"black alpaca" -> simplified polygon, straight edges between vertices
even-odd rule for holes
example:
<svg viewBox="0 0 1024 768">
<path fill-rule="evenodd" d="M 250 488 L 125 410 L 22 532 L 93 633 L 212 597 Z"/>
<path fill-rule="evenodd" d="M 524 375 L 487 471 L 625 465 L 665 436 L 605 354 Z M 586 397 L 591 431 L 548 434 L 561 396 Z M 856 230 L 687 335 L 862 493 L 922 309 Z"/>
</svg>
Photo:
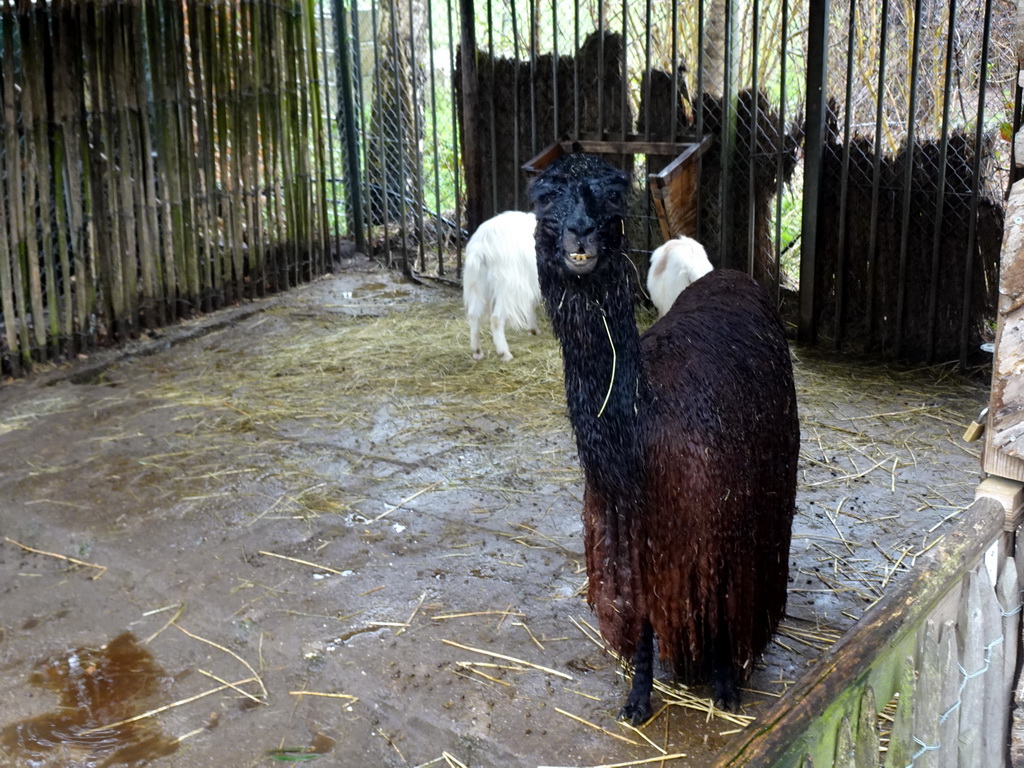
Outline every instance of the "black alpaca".
<svg viewBox="0 0 1024 768">
<path fill-rule="evenodd" d="M 780 318 L 767 292 L 745 274 L 714 270 L 685 289 L 667 314 L 641 336 L 634 321 L 633 275 L 624 228 L 628 176 L 593 155 L 569 154 L 558 159 L 530 186 L 537 216 L 536 242 L 540 286 L 554 331 L 562 346 L 567 403 L 585 479 L 583 520 L 590 603 L 597 614 L 602 636 L 616 652 L 635 661 L 634 685 L 619 716 L 638 724 L 650 717 L 654 634 L 661 654 L 687 683 L 712 680 L 714 701 L 729 710 L 739 706 L 739 684 L 746 680 L 784 613 L 799 441 L 799 426 L 789 350 Z"/>
</svg>

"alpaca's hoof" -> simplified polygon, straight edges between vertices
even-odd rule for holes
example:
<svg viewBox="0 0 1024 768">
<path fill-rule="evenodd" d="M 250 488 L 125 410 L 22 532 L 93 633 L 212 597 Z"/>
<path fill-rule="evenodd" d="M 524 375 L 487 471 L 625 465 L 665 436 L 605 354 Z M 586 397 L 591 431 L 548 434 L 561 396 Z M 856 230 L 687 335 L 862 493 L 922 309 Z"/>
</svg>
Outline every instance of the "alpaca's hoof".
<svg viewBox="0 0 1024 768">
<path fill-rule="evenodd" d="M 478 361 L 484 358 L 484 354 L 481 348 L 472 352 L 472 358 Z"/>
<path fill-rule="evenodd" d="M 740 700 L 740 693 L 739 689 L 732 680 L 715 679 L 713 686 L 713 702 L 716 707 L 724 711 L 735 713 L 739 712 Z"/>
<path fill-rule="evenodd" d="M 529 331 L 530 334 L 534 336 L 539 335 L 539 329 L 535 328 L 531 328 Z"/>
<path fill-rule="evenodd" d="M 618 719 L 629 723 L 634 726 L 638 726 L 650 719 L 653 714 L 649 696 L 643 697 L 639 700 L 635 700 L 631 694 L 618 714 Z"/>
<path fill-rule="evenodd" d="M 513 355 L 509 352 L 505 352 L 500 355 L 501 360 L 505 362 L 509 362 L 513 360 Z"/>
</svg>

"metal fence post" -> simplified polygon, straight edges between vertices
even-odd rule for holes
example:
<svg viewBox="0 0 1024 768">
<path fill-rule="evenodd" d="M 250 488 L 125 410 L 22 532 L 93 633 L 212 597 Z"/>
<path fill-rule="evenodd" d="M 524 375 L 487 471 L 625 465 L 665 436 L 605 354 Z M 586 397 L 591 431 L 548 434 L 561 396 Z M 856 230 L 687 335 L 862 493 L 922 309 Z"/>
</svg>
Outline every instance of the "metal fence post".
<svg viewBox="0 0 1024 768">
<path fill-rule="evenodd" d="M 816 341 L 818 298 L 815 290 L 817 259 L 819 249 L 822 170 L 827 109 L 824 84 L 827 80 L 828 24 L 830 0 L 820 0 L 810 3 L 809 10 L 806 103 L 805 171 L 801 230 L 800 289 L 798 339 L 806 344 Z"/>
</svg>

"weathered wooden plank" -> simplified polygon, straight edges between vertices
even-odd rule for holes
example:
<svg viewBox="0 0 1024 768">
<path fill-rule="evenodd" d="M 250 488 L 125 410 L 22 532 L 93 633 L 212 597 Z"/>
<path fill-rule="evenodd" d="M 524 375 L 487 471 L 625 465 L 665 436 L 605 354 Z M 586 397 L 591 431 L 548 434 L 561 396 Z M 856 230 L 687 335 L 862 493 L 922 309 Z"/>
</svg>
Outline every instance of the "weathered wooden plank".
<svg viewBox="0 0 1024 768">
<path fill-rule="evenodd" d="M 985 441 L 984 468 L 989 473 L 1018 480 L 1024 480 L 1024 413 L 1018 406 L 1024 400 L 1024 377 L 1017 375 L 1017 367 L 1024 356 L 1024 180 L 1012 185 L 1005 207 L 1004 230 L 1001 257 L 996 349 L 993 364 L 992 387 Z"/>
<path fill-rule="evenodd" d="M 960 694 L 961 674 L 949 672 L 960 668 L 955 621 L 948 621 L 943 624 L 939 640 L 938 668 L 948 671 L 943 674 L 940 689 L 938 712 L 939 712 L 937 744 L 939 748 L 935 753 L 937 768 L 957 768 L 959 759 L 957 743 L 960 719 Z"/>
<path fill-rule="evenodd" d="M 1001 768 L 1004 762 L 1006 729 L 1006 716 L 1010 699 L 1004 685 L 1005 675 L 1005 657 L 1008 644 L 1004 635 L 1002 613 L 988 569 L 983 568 L 973 577 L 978 580 L 983 633 L 986 672 L 982 677 L 985 700 L 984 723 L 982 727 L 983 739 L 983 765 Z"/>
<path fill-rule="evenodd" d="M 903 671 L 899 686 L 897 708 L 884 764 L 885 768 L 905 768 L 913 763 L 916 750 L 914 738 L 914 712 L 916 677 L 914 659 L 907 656 L 904 660 Z"/>
<path fill-rule="evenodd" d="M 833 768 L 856 768 L 855 757 L 855 741 L 850 720 L 848 717 L 843 717 L 840 726 L 838 734 L 835 757 L 834 756 Z"/>
<path fill-rule="evenodd" d="M 844 690 L 847 696 L 860 695 L 851 689 L 852 683 L 870 676 L 870 669 L 886 656 L 887 649 L 896 650 L 909 639 L 913 641 L 919 626 L 926 620 L 932 608 L 978 561 L 989 544 L 1001 533 L 1005 516 L 1002 505 L 984 497 L 973 503 L 955 530 L 938 546 L 922 557 L 907 578 L 869 611 L 836 645 L 831 653 L 812 668 L 755 724 L 734 738 L 713 765 L 717 768 L 746 765 L 769 765 L 798 749 L 802 753 L 807 751 L 802 744 L 817 717 L 831 708 L 844 705 L 840 700 Z M 876 695 L 890 695 L 876 691 Z"/>
<path fill-rule="evenodd" d="M 877 768 L 879 761 L 879 751 L 878 714 L 872 686 L 867 685 L 864 689 L 860 702 L 857 720 L 857 725 L 855 745 L 855 768 Z"/>
<path fill-rule="evenodd" d="M 1003 628 L 1004 646 L 1002 684 L 997 693 L 1003 704 L 1004 708 L 998 727 L 1003 734 L 1010 734 L 1010 714 L 1013 709 L 1014 680 L 1020 646 L 1019 642 L 1021 605 L 1021 597 L 1018 576 L 1018 569 L 1015 557 L 1009 557 L 1005 562 L 996 589 L 996 594 L 999 602 Z"/>
<path fill-rule="evenodd" d="M 923 750 L 915 763 L 915 768 L 935 768 L 938 764 L 940 702 L 944 677 L 951 674 L 955 671 L 942 666 L 940 660 L 940 625 L 931 619 L 925 625 L 919 639 L 919 676 L 914 705 L 914 734 L 921 744 Z"/>
<path fill-rule="evenodd" d="M 984 624 L 984 615 L 981 590 L 981 582 L 976 573 L 970 577 L 967 590 L 964 596 L 958 621 L 958 632 L 963 680 L 961 692 L 960 727 L 958 739 L 959 751 L 959 765 L 964 766 L 982 766 L 984 753 L 983 733 L 985 712 L 985 674 L 987 670 L 985 648 L 987 641 L 987 629 Z M 979 572 L 984 573 L 985 569 L 980 567 Z"/>
</svg>

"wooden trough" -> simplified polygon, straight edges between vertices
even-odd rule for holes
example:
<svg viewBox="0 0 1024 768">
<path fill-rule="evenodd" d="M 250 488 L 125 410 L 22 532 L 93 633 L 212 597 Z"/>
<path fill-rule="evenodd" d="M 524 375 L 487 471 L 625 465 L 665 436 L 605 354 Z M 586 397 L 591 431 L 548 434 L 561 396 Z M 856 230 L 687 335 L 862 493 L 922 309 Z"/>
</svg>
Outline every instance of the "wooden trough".
<svg viewBox="0 0 1024 768">
<path fill-rule="evenodd" d="M 565 154 L 573 152 L 613 155 L 675 155 L 674 159 L 660 172 L 648 174 L 648 185 L 664 241 L 682 235 L 697 238 L 700 197 L 701 158 L 711 145 L 712 137 L 706 136 L 698 140 L 685 142 L 615 141 L 566 141 L 553 144 L 523 165 L 522 169 L 528 178 L 536 176 L 555 160 Z"/>
</svg>

